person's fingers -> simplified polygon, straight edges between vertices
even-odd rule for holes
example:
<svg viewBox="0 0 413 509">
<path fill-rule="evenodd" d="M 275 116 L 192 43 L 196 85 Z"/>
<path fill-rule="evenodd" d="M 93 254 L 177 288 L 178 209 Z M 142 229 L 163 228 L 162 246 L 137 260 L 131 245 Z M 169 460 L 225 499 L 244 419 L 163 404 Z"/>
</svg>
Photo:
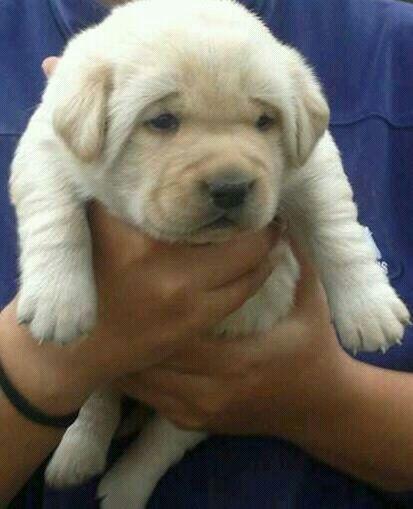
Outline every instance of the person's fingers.
<svg viewBox="0 0 413 509">
<path fill-rule="evenodd" d="M 94 248 L 95 254 L 99 254 L 101 248 L 103 249 L 106 258 L 116 258 L 129 256 L 133 259 L 140 259 L 156 248 L 160 248 L 162 244 L 158 241 L 141 232 L 132 226 L 127 224 L 122 220 L 108 213 L 102 205 L 97 202 L 89 203 L 88 210 L 88 215 L 91 226 L 92 235 L 94 242 Z"/>
<path fill-rule="evenodd" d="M 161 398 L 165 400 L 170 399 L 178 400 L 190 407 L 195 408 L 203 401 L 208 400 L 211 394 L 216 394 L 220 392 L 218 386 L 220 380 L 206 376 L 175 372 L 175 371 L 159 367 L 142 372 L 136 377 L 137 381 L 137 392 L 145 403 L 149 403 L 148 399 L 151 398 L 155 400 Z"/>
<path fill-rule="evenodd" d="M 260 232 L 240 237 L 223 247 L 223 244 L 193 245 L 172 244 L 156 240 L 107 212 L 103 206 L 97 202 L 91 202 L 88 208 L 88 215 L 93 227 L 92 231 L 98 239 L 104 234 L 106 243 L 118 251 L 121 244 L 126 243 L 131 249 L 140 248 L 149 249 L 166 247 L 171 253 L 176 252 L 180 261 L 185 261 L 185 271 L 198 270 L 197 279 L 205 283 L 205 279 L 211 279 L 211 288 L 216 283 L 224 284 L 234 279 L 239 275 L 249 272 L 258 265 L 280 237 L 280 229 L 276 226 L 268 228 L 266 232 Z M 227 256 L 232 261 L 229 267 L 223 264 L 224 249 L 228 251 Z M 201 260 L 205 260 L 204 279 L 200 272 L 203 272 Z M 254 245 L 253 249 L 246 247 L 250 244 Z"/>
<path fill-rule="evenodd" d="M 188 407 L 195 408 L 194 400 L 198 399 L 201 394 L 206 396 L 211 389 L 213 382 L 209 377 L 202 377 L 179 373 L 172 371 L 159 368 L 153 368 L 141 372 L 132 378 L 127 378 L 119 380 L 116 385 L 123 393 L 148 405 L 158 411 L 169 413 L 180 410 L 183 411 Z"/>
<path fill-rule="evenodd" d="M 59 60 L 59 58 L 54 56 L 50 56 L 45 59 L 42 63 L 42 67 L 43 71 L 47 77 L 50 77 L 54 71 L 56 67 Z"/>
<path fill-rule="evenodd" d="M 165 411 L 173 408 L 177 403 L 177 399 L 161 390 L 159 384 L 155 387 L 149 384 L 146 380 L 144 384 L 143 381 L 134 376 L 133 382 L 128 380 L 124 382 L 120 381 L 116 384 L 117 388 L 124 394 L 134 399 L 137 399 L 141 403 L 148 405 L 153 408 L 156 404 L 156 410 L 161 409 Z"/>
<path fill-rule="evenodd" d="M 147 405 L 161 415 L 166 417 L 177 424 L 181 422 L 181 427 L 189 427 L 190 421 L 194 422 L 194 428 L 197 427 L 197 420 L 194 418 L 195 414 L 193 405 L 189 406 L 185 402 L 180 400 L 178 396 L 172 393 L 166 393 L 161 389 L 153 387 L 149 385 L 145 385 L 136 380 L 133 383 L 127 382 L 122 385 L 122 383 L 118 384 L 119 389 L 125 394 L 134 399 L 139 400 L 139 403 Z"/>
<path fill-rule="evenodd" d="M 254 272 L 263 261 L 281 237 L 282 227 L 273 224 L 264 231 L 239 236 L 232 241 L 224 244 L 196 245 L 162 242 L 152 238 L 135 228 L 112 216 L 98 203 L 94 202 L 89 205 L 88 211 L 95 248 L 95 254 L 99 254 L 100 246 L 104 251 L 106 256 L 130 256 L 132 260 L 137 259 L 141 261 L 144 256 L 152 255 L 154 249 L 159 253 L 164 250 L 166 257 L 164 261 L 170 272 L 176 272 L 178 279 L 185 280 L 190 287 L 198 287 L 204 289 L 218 289 L 222 287 L 226 291 L 225 285 L 241 277 L 239 298 L 235 304 L 236 310 L 250 293 L 249 287 L 254 280 Z M 258 289 L 262 280 L 258 279 Z"/>
<path fill-rule="evenodd" d="M 291 236 L 289 236 L 288 239 L 291 249 L 300 266 L 301 274 L 303 275 L 303 279 L 311 279 L 313 280 L 318 278 L 315 267 L 309 255 L 305 250 L 305 249 L 298 240 Z"/>
<path fill-rule="evenodd" d="M 219 288 L 206 292 L 202 303 L 200 303 L 199 308 L 205 317 L 214 323 L 218 323 L 238 309 L 251 297 L 259 290 L 274 270 L 274 263 L 269 259 L 265 259 L 258 267 Z"/>
<path fill-rule="evenodd" d="M 272 338 L 266 335 L 257 333 L 244 336 L 218 337 L 196 341 L 191 344 L 185 345 L 185 349 L 180 352 L 176 352 L 162 363 L 161 367 L 178 373 L 211 376 L 239 377 L 249 373 L 271 355 L 268 350 L 274 348 Z"/>
<path fill-rule="evenodd" d="M 281 238 L 282 228 L 277 224 L 272 224 L 264 230 L 259 232 L 249 233 L 236 237 L 230 241 L 220 244 L 213 244 L 198 246 L 194 245 L 185 251 L 185 264 L 189 271 L 193 269 L 196 276 L 196 280 L 200 282 L 204 288 L 211 289 L 218 288 L 250 272 L 260 265 Z"/>
<path fill-rule="evenodd" d="M 326 294 L 314 264 L 304 249 L 296 239 L 289 237 L 290 246 L 300 266 L 300 276 L 297 284 L 295 298 L 295 306 L 292 314 L 299 314 L 308 310 L 314 310 L 314 306 L 320 307 L 321 306 L 327 306 L 327 299 Z"/>
</svg>

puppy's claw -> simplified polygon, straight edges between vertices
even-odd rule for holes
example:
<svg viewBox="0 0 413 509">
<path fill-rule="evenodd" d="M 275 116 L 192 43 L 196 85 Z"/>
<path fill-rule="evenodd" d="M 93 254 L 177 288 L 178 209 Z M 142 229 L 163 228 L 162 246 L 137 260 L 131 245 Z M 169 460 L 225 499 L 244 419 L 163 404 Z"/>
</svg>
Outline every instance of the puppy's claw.
<svg viewBox="0 0 413 509">
<path fill-rule="evenodd" d="M 17 324 L 21 326 L 27 326 L 31 323 L 32 319 L 27 318 L 23 317 L 19 318 L 17 318 Z"/>
</svg>

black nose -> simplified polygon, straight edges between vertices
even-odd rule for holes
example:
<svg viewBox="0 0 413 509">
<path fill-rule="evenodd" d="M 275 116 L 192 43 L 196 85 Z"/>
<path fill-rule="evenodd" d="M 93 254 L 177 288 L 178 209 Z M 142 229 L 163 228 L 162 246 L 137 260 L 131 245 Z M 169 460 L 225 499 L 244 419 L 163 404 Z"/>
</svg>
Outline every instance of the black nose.
<svg viewBox="0 0 413 509">
<path fill-rule="evenodd" d="M 245 178 L 241 179 L 232 177 L 216 177 L 218 178 L 206 182 L 207 189 L 215 205 L 220 208 L 225 210 L 241 206 L 245 201 L 254 184 L 254 180 L 246 180 Z"/>
</svg>

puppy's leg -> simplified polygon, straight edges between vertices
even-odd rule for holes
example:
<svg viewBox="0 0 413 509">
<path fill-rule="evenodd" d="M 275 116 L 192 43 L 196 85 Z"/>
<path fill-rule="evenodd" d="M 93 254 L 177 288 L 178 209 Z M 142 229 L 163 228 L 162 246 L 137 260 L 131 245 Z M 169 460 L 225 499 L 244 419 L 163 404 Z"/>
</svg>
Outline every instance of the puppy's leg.
<svg viewBox="0 0 413 509">
<path fill-rule="evenodd" d="M 29 137 L 19 148 L 12 168 L 11 193 L 18 217 L 18 230 L 20 245 L 20 288 L 17 313 L 19 323 L 30 324 L 31 334 L 40 341 L 54 341 L 64 343 L 89 331 L 94 324 L 97 303 L 92 264 L 90 233 L 84 205 L 75 195 L 72 187 L 63 169 L 59 167 L 60 162 L 39 145 L 31 145 Z"/>
<path fill-rule="evenodd" d="M 312 160 L 307 166 L 297 170 L 291 181 L 292 186 L 285 205 L 292 218 L 293 235 L 304 240 L 311 252 L 317 265 L 328 296 L 331 312 L 343 346 L 354 351 L 361 349 L 369 351 L 380 349 L 384 351 L 402 338 L 405 326 L 409 321 L 409 312 L 390 285 L 386 275 L 376 260 L 374 249 L 367 240 L 363 227 L 357 222 L 357 211 L 353 199 L 352 190 L 343 170 L 339 154 L 331 137 L 327 135 L 320 143 Z"/>
<path fill-rule="evenodd" d="M 119 423 L 120 415 L 120 395 L 114 390 L 103 390 L 93 394 L 83 406 L 75 423 L 68 428 L 53 456 L 45 472 L 46 483 L 54 487 L 64 487 L 79 484 L 103 471 L 105 467 L 107 454 L 112 438 Z"/>
<path fill-rule="evenodd" d="M 206 437 L 205 433 L 184 431 L 177 428 L 166 419 L 156 416 L 141 433 L 137 439 L 128 449 L 118 462 L 104 477 L 98 486 L 98 496 L 102 499 L 101 504 L 102 509 L 143 509 L 151 495 L 156 485 L 169 468 L 180 460 L 185 452 L 193 448 Z"/>
</svg>

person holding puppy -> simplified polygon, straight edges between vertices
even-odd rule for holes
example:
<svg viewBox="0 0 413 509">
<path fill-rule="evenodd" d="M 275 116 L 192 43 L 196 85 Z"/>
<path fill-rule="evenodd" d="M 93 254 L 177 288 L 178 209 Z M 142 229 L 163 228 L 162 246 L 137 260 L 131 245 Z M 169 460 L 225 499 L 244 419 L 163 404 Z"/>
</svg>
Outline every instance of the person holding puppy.
<svg viewBox="0 0 413 509">
<path fill-rule="evenodd" d="M 235 309 L 262 284 L 269 272 L 267 254 L 279 234 L 268 231 L 233 244 L 194 253 L 193 249 L 165 246 L 136 234 L 106 215 L 98 206 L 91 209 L 96 269 L 105 312 L 91 340 L 67 350 L 64 355 L 51 347 L 39 349 L 23 329 L 15 325 L 13 301 L 2 313 L 0 359 L 22 394 L 45 413 L 60 416 L 77 409 L 95 387 L 115 379 L 125 392 L 146 402 L 184 428 L 207 429 L 216 433 L 265 435 L 279 438 L 215 439 L 197 450 L 163 479 L 149 506 L 268 507 L 380 507 L 392 500 L 409 498 L 385 493 L 407 491 L 412 487 L 413 450 L 411 437 L 413 382 L 408 372 L 412 366 L 410 330 L 402 347 L 390 350 L 386 355 L 364 355 L 355 360 L 341 349 L 331 325 L 323 291 L 310 262 L 298 251 L 303 273 L 296 297 L 296 307 L 288 320 L 264 336 L 224 342 L 206 341 L 205 330 Z M 410 232 L 405 230 L 412 188 L 405 171 L 409 146 L 404 137 L 409 127 L 408 104 L 400 102 L 389 108 L 384 91 L 367 94 L 348 86 L 348 59 L 339 45 L 329 44 L 329 31 L 319 40 L 315 28 L 322 19 L 345 21 L 352 45 L 345 48 L 363 48 L 351 73 L 354 83 L 361 84 L 376 48 L 373 42 L 383 33 L 384 19 L 391 28 L 413 21 L 411 7 L 384 8 L 384 1 L 370 8 L 354 0 L 321 8 L 318 2 L 290 2 L 288 7 L 265 1 L 244 3 L 259 12 L 276 34 L 300 48 L 316 66 L 334 110 L 332 126 L 358 197 L 362 217 L 378 237 L 383 261 L 394 283 L 408 304 L 411 293 L 407 271 Z M 50 427 L 35 425 L 17 413 L 3 397 L 0 421 L 4 440 L 0 450 L 0 465 L 8 458 L 9 470 L 0 476 L 0 493 L 7 501 L 59 440 L 61 432 Z M 61 32 L 50 34 L 50 46 L 35 54 L 34 64 L 48 54 L 57 54 L 67 34 L 99 19 L 105 11 L 91 0 L 77 7 L 67 0 L 36 5 L 36 16 L 47 28 L 51 9 Z M 26 89 L 16 90 L 6 83 L 3 94 L 11 94 L 9 119 L 6 115 L 3 134 L 17 134 L 28 118 Z M 93 497 L 93 482 L 89 493 L 45 493 L 43 505 L 91 506 Z M 281 356 L 272 348 L 274 339 L 281 336 L 307 338 L 293 355 Z M 11 247 L 4 255 L 5 305 L 13 296 L 15 270 Z M 15 6 L 4 6 L 9 34 L 13 33 L 11 19 L 34 19 L 29 5 L 17 15 Z M 8 245 L 13 246 L 13 224 L 5 201 L 4 228 Z M 185 313 L 188 300 L 201 304 L 195 322 Z M 140 330 L 143 316 L 146 334 L 136 335 L 135 309 L 141 309 Z M 391 88 L 392 95 L 403 96 L 403 81 L 398 74 Z M 404 44 L 403 34 L 393 28 L 398 45 L 392 48 L 394 59 Z M 10 67 L 25 76 L 27 63 L 10 59 Z M 110 298 L 113 287 L 124 296 L 122 310 Z M 187 494 L 188 468 L 200 476 Z M 389 168 L 398 178 L 389 190 L 385 182 Z M 122 351 L 119 347 L 119 323 L 128 323 L 128 331 L 122 330 Z M 13 138 L 2 156 L 9 162 L 13 146 Z M 378 149 L 384 171 L 367 169 L 371 165 L 378 166 Z M 319 57 L 320 47 L 331 50 L 330 58 Z M 382 142 L 379 148 L 370 138 L 372 130 Z M 332 74 L 323 64 L 337 62 Z M 396 371 L 360 363 L 361 359 Z M 11 106 L 21 100 L 18 116 Z M 399 206 L 393 210 L 388 191 Z M 381 69 L 379 58 L 371 75 Z M 336 487 L 326 495 L 325 484 Z M 212 471 L 219 461 L 221 474 Z M 160 323 L 168 333 L 160 335 Z M 398 158 L 405 153 L 406 162 Z"/>
</svg>

